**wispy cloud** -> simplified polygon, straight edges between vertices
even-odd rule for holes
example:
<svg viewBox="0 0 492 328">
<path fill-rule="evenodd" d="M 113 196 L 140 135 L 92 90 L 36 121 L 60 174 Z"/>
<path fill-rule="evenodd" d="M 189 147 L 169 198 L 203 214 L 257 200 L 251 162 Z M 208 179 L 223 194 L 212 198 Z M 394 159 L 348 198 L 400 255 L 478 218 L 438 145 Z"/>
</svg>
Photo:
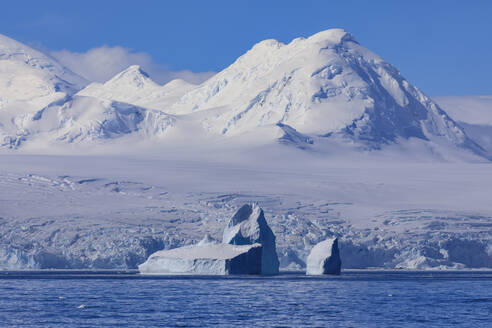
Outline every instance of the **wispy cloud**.
<svg viewBox="0 0 492 328">
<path fill-rule="evenodd" d="M 141 52 L 134 52 L 130 49 L 119 46 L 103 46 L 91 49 L 86 52 L 80 53 L 67 50 L 55 51 L 50 51 L 51 56 L 55 58 L 63 65 L 90 81 L 99 82 L 104 82 L 123 70 L 132 65 L 139 65 L 150 75 L 152 79 L 158 83 L 163 84 L 173 79 L 180 78 L 191 83 L 197 84 L 202 82 L 215 74 L 215 72 L 201 72 L 197 73 L 186 70 L 182 71 L 172 71 L 154 62 L 149 54 Z"/>
</svg>

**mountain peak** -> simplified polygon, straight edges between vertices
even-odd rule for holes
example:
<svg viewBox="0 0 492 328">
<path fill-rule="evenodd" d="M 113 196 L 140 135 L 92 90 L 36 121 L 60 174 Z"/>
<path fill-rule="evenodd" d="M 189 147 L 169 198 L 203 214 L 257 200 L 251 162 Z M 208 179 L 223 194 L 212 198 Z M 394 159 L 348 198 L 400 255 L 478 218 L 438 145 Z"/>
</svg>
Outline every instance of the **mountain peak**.
<svg viewBox="0 0 492 328">
<path fill-rule="evenodd" d="M 346 41 L 350 41 L 355 42 L 354 37 L 343 29 L 337 28 L 333 29 L 330 29 L 323 31 L 317 33 L 309 37 L 307 40 L 311 42 L 318 42 L 338 44 Z"/>
<path fill-rule="evenodd" d="M 338 44 L 349 41 L 356 42 L 353 36 L 349 33 L 343 29 L 338 28 L 334 28 L 319 32 L 307 38 L 297 38 L 293 40 L 287 46 L 293 46 L 300 42 L 318 43 L 331 44 Z M 264 50 L 268 51 L 282 48 L 287 45 L 275 39 L 266 39 L 255 44 L 250 51 Z"/>
<path fill-rule="evenodd" d="M 257 43 L 252 47 L 251 51 L 253 51 L 259 49 L 278 49 L 285 45 L 285 44 L 277 40 L 273 39 L 267 39 Z"/>
<path fill-rule="evenodd" d="M 147 78 L 150 78 L 148 74 L 144 71 L 142 69 L 140 65 L 132 65 L 130 66 L 121 72 L 116 75 L 113 79 L 119 77 L 131 75 L 131 76 L 140 75 Z"/>
<path fill-rule="evenodd" d="M 208 129 L 223 135 L 237 135 L 265 126 L 288 126 L 298 133 L 309 137 L 340 138 L 378 149 L 384 145 L 414 138 L 439 142 L 442 138 L 447 142 L 466 148 L 476 148 L 459 126 L 434 103 L 400 75 L 399 71 L 374 53 L 357 43 L 351 34 L 342 29 L 330 29 L 305 38 L 298 38 L 286 45 L 274 40 L 266 40 L 259 43 L 230 66 L 184 96 L 175 106 L 175 112 L 188 113 L 217 108 L 223 109 L 220 115 L 206 121 Z"/>
<path fill-rule="evenodd" d="M 106 85 L 113 85 L 130 84 L 141 88 L 149 84 L 154 85 L 158 85 L 152 81 L 149 75 L 144 71 L 143 71 L 139 65 L 131 65 L 126 69 L 116 75 L 108 81 L 103 84 Z"/>
<path fill-rule="evenodd" d="M 126 74 L 133 73 L 142 75 L 146 77 L 150 77 L 149 76 L 145 71 L 143 71 L 140 65 L 132 65 L 122 72 L 122 73 Z"/>
</svg>

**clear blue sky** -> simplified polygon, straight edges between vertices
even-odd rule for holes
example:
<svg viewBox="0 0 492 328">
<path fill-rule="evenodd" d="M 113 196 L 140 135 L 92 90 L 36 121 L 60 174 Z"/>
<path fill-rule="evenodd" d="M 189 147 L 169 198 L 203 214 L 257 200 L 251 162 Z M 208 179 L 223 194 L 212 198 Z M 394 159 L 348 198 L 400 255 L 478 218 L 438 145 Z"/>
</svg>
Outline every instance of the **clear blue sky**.
<svg viewBox="0 0 492 328">
<path fill-rule="evenodd" d="M 226 67 L 255 43 L 267 38 L 273 38 L 286 42 L 298 36 L 307 36 L 328 28 L 341 27 L 352 33 L 358 41 L 396 66 L 409 81 L 431 96 L 456 95 L 492 94 L 492 1 L 485 0 L 463 1 L 444 0 L 384 1 L 354 0 L 242 1 L 190 1 L 186 0 L 172 1 L 91 1 L 48 0 L 44 1 L 7 1 L 2 3 L 0 14 L 0 33 L 29 44 L 37 44 L 52 50 L 66 49 L 81 52 L 103 45 L 118 45 L 150 54 L 156 62 L 173 70 L 218 71 Z"/>
</svg>

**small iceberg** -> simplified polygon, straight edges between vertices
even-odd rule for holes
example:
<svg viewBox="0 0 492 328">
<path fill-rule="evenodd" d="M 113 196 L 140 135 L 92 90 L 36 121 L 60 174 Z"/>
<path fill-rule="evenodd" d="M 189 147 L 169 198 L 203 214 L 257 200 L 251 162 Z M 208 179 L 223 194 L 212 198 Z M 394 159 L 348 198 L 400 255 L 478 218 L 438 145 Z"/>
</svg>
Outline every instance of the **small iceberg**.
<svg viewBox="0 0 492 328">
<path fill-rule="evenodd" d="M 186 246 L 168 250 L 162 250 L 151 254 L 147 260 L 138 267 L 141 274 L 176 274 L 209 275 L 250 274 L 266 274 L 270 275 L 278 273 L 279 263 L 276 251 L 275 236 L 265 220 L 263 210 L 256 204 L 242 206 L 230 220 L 223 234 L 223 242 L 221 243 L 211 238 L 208 234 L 196 245 Z"/>
<path fill-rule="evenodd" d="M 317 275 L 328 274 L 339 275 L 341 271 L 341 262 L 339 250 L 338 245 L 338 238 L 331 238 L 323 241 L 315 245 L 307 258 L 306 269 L 306 275 Z"/>
</svg>

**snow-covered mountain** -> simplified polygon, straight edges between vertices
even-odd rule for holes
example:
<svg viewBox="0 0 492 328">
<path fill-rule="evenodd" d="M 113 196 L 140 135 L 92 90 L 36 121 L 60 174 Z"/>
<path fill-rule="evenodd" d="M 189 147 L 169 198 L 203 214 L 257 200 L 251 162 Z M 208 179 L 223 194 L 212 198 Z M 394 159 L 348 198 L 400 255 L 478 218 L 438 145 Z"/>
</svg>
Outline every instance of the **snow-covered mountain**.
<svg viewBox="0 0 492 328">
<path fill-rule="evenodd" d="M 133 133 L 137 133 L 142 137 L 157 137 L 162 135 L 166 129 L 174 124 L 175 118 L 162 112 L 115 101 L 75 95 L 61 104 L 52 104 L 37 112 L 33 117 L 17 123 L 27 135 L 37 135 L 36 141 L 45 135 L 51 140 L 54 136 L 56 141 L 64 141 L 69 143 L 80 142 L 84 143 L 114 138 Z"/>
<path fill-rule="evenodd" d="M 174 80 L 163 86 L 159 85 L 150 79 L 150 77 L 137 65 L 133 65 L 103 84 L 99 83 L 92 83 L 78 93 L 78 95 L 87 96 L 129 103 L 148 108 L 165 110 L 187 92 L 195 87 L 197 87 L 180 79 Z"/>
<path fill-rule="evenodd" d="M 350 34 L 339 28 L 318 33 L 306 39 L 299 38 L 286 45 L 274 40 L 262 41 L 226 69 L 188 93 L 167 111 L 180 114 L 215 108 L 228 108 L 219 115 L 208 120 L 218 133 L 233 134 L 249 130 L 259 126 L 282 124 L 290 126 L 301 133 L 319 135 L 329 135 L 335 133 L 344 133 L 357 139 L 379 142 L 393 141 L 400 137 L 434 138 L 442 136 L 457 144 L 463 144 L 467 138 L 454 123 L 435 103 L 406 81 L 395 68 L 370 51 L 359 45 Z"/>
<path fill-rule="evenodd" d="M 94 140 L 94 134 L 101 141 L 145 130 L 140 136 L 153 138 L 153 132 L 162 136 L 163 127 L 170 127 L 187 142 L 193 142 L 193 136 L 201 140 L 232 140 L 238 136 L 245 136 L 250 144 L 261 143 L 294 145 L 299 148 L 320 150 L 325 143 L 334 141 L 338 144 L 378 149 L 391 144 L 403 144 L 408 140 L 420 140 L 424 147 L 428 146 L 438 153 L 440 148 L 453 149 L 485 156 L 484 150 L 468 137 L 464 131 L 434 102 L 402 77 L 398 70 L 370 51 L 358 44 L 350 34 L 339 28 L 318 33 L 308 38 L 298 38 L 287 44 L 272 40 L 263 40 L 221 72 L 198 86 L 192 85 L 180 80 L 174 80 L 163 86 L 156 84 L 137 66 L 132 66 L 103 84 L 93 83 L 78 92 L 75 97 L 65 97 L 84 84 L 73 74 L 56 63 L 35 65 L 36 69 L 50 73 L 44 80 L 25 85 L 28 90 L 36 90 L 45 84 L 59 93 L 35 103 L 35 110 L 15 112 L 15 117 L 3 117 L 0 121 L 4 136 L 2 145 L 15 148 L 23 143 L 54 144 L 61 142 L 77 143 L 82 140 Z M 2 47 L 9 49 L 5 66 L 17 64 L 16 53 L 26 53 L 23 58 L 31 58 L 33 53 L 39 58 L 36 63 L 50 58 L 6 38 Z M 119 108 L 139 108 L 137 112 L 153 114 L 127 116 L 128 110 Z M 17 96 L 12 92 L 2 92 L 9 98 L 3 102 L 12 102 Z M 111 133 L 94 131 L 106 130 L 110 126 Z M 19 51 L 9 44 L 18 45 Z M 157 138 L 165 143 L 166 138 Z M 52 115 L 45 114 L 57 111 Z"/>
<path fill-rule="evenodd" d="M 16 147 L 22 139 L 24 133 L 17 123 L 26 119 L 47 105 L 58 102 L 64 102 L 66 98 L 79 90 L 89 82 L 64 67 L 51 57 L 0 34 L 0 147 Z"/>
<path fill-rule="evenodd" d="M 77 75 L 61 65 L 56 60 L 41 52 L 20 43 L 3 35 L 0 35 L 0 96 L 0 108 L 4 108 L 16 102 L 24 102 L 30 105 L 37 106 L 44 106 L 53 101 L 62 98 L 64 94 L 73 94 L 88 83 L 85 79 Z"/>
</svg>

